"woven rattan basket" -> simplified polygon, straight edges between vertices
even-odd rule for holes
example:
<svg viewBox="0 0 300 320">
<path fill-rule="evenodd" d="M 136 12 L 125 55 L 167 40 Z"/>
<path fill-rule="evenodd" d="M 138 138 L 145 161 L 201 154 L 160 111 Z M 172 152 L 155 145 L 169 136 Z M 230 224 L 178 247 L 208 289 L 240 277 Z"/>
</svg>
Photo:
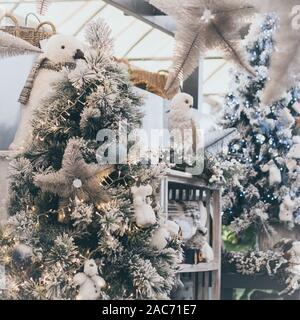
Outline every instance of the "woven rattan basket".
<svg viewBox="0 0 300 320">
<path fill-rule="evenodd" d="M 39 23 L 37 27 L 20 26 L 18 21 L 16 17 L 10 14 L 5 14 L 2 18 L 6 17 L 11 19 L 15 25 L 11 26 L 6 26 L 0 27 L 0 30 L 8 33 L 17 37 L 21 38 L 35 46 L 40 48 L 40 41 L 50 38 L 52 35 L 56 33 L 56 29 L 54 25 L 51 22 L 47 21 Z M 51 27 L 51 31 L 46 31 L 42 28 L 46 25 L 47 25 Z M 27 15 L 25 24 L 27 24 L 27 21 L 28 15 Z"/>
<path fill-rule="evenodd" d="M 169 99 L 173 97 L 173 95 L 168 93 L 164 90 L 167 81 L 168 75 L 168 71 L 162 71 L 155 73 L 138 68 L 130 64 L 127 59 L 123 58 L 115 58 L 115 60 L 122 65 L 128 71 L 130 75 L 130 79 L 134 85 L 140 88 L 165 98 Z"/>
<path fill-rule="evenodd" d="M 170 98 L 164 89 L 166 84 L 167 79 L 167 75 L 164 73 L 155 73 L 143 70 L 135 69 L 131 68 L 133 69 L 130 69 L 131 80 L 136 86 L 141 87 L 148 91 L 160 96 L 164 98 Z"/>
</svg>

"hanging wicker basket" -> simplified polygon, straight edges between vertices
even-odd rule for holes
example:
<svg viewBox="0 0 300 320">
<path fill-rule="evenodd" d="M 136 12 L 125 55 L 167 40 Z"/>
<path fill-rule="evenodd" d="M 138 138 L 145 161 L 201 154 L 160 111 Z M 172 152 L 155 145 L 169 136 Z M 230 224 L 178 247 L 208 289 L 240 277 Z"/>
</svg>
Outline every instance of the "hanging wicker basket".
<svg viewBox="0 0 300 320">
<path fill-rule="evenodd" d="M 155 73 L 143 70 L 132 68 L 134 69 L 130 69 L 131 79 L 136 86 L 141 87 L 145 89 L 150 92 L 151 92 L 164 98 L 169 98 L 169 97 L 164 88 L 165 88 L 166 83 L 167 79 L 167 75 L 164 73 Z"/>
<path fill-rule="evenodd" d="M 170 99 L 174 96 L 169 94 L 164 89 L 167 81 L 168 75 L 168 71 L 160 71 L 156 73 L 144 70 L 136 67 L 130 64 L 127 59 L 123 58 L 113 58 L 120 64 L 129 72 L 130 78 L 134 85 L 140 88 L 150 92 L 167 99 Z"/>
<path fill-rule="evenodd" d="M 20 26 L 20 25 L 16 17 L 11 14 L 7 14 L 2 17 L 2 18 L 6 17 L 12 20 L 14 24 L 13 26 L 6 26 L 0 27 L 0 30 L 8 33 L 12 35 L 20 38 L 30 43 L 35 46 L 40 48 L 40 41 L 50 38 L 52 35 L 56 34 L 56 29 L 53 23 L 52 23 L 48 21 L 43 22 L 39 22 L 38 26 L 36 28 L 27 26 L 27 22 L 28 16 L 32 14 L 31 13 L 26 16 L 25 22 L 25 26 Z M 43 27 L 47 25 L 51 27 L 51 31 L 45 31 Z"/>
</svg>

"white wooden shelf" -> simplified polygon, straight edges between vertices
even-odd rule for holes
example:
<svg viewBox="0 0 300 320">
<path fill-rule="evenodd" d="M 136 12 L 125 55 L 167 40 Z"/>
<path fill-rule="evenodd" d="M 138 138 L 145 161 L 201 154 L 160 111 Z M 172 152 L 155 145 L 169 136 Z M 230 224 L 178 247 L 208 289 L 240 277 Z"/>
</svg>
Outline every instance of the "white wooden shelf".
<svg viewBox="0 0 300 320">
<path fill-rule="evenodd" d="M 176 272 L 179 273 L 187 273 L 202 272 L 215 271 L 219 269 L 219 264 L 215 262 L 210 262 L 212 263 L 201 263 L 193 265 L 191 264 L 181 264 L 179 270 Z"/>
</svg>

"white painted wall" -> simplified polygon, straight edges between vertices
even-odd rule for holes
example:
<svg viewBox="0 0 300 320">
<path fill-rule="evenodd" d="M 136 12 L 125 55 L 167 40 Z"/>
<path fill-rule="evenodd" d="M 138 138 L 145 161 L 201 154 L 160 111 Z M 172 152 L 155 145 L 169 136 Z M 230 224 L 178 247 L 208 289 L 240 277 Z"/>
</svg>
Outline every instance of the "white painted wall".
<svg viewBox="0 0 300 320">
<path fill-rule="evenodd" d="M 28 56 L 22 56 L 12 57 L 0 60 L 0 150 L 6 150 L 13 139 L 19 119 L 20 107 L 18 101 L 19 95 L 25 83 L 27 76 L 30 72 L 34 56 L 30 55 Z"/>
<path fill-rule="evenodd" d="M 0 60 L 0 224 L 4 222 L 7 215 L 6 209 L 8 190 L 8 182 L 7 178 L 8 174 L 8 168 L 10 160 L 11 152 L 5 151 L 13 140 L 19 119 L 20 107 L 18 100 L 19 95 L 24 85 L 31 68 L 34 57 L 35 56 L 32 55 L 28 56 L 21 56 L 8 58 Z"/>
<path fill-rule="evenodd" d="M 168 109 L 169 101 L 162 98 L 154 94 L 138 88 L 136 88 L 136 92 L 143 97 L 144 103 L 142 109 L 144 113 L 143 123 L 142 127 L 147 133 L 150 140 L 151 134 L 151 130 L 162 129 L 168 129 L 167 117 L 168 117 L 166 112 Z M 166 135 L 162 139 L 162 147 L 168 147 L 168 141 Z"/>
</svg>

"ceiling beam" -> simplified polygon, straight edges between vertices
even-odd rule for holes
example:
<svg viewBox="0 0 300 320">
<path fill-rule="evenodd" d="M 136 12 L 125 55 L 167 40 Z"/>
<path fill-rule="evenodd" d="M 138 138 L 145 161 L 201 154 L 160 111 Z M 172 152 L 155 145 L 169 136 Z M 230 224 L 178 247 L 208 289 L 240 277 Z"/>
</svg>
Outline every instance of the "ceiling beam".
<svg viewBox="0 0 300 320">
<path fill-rule="evenodd" d="M 102 0 L 105 2 L 123 11 L 125 14 L 133 16 L 150 25 L 155 28 L 172 36 L 174 35 L 176 29 L 176 25 L 174 20 L 169 16 L 164 15 L 163 13 L 147 2 L 142 0 Z"/>
<path fill-rule="evenodd" d="M 161 11 L 155 7 L 150 4 L 149 2 L 142 0 L 116 0 L 114 1 L 108 1 L 115 3 L 114 5 L 122 7 L 123 9 L 126 8 L 131 11 L 139 15 L 144 16 L 165 16 L 165 14 Z"/>
</svg>

